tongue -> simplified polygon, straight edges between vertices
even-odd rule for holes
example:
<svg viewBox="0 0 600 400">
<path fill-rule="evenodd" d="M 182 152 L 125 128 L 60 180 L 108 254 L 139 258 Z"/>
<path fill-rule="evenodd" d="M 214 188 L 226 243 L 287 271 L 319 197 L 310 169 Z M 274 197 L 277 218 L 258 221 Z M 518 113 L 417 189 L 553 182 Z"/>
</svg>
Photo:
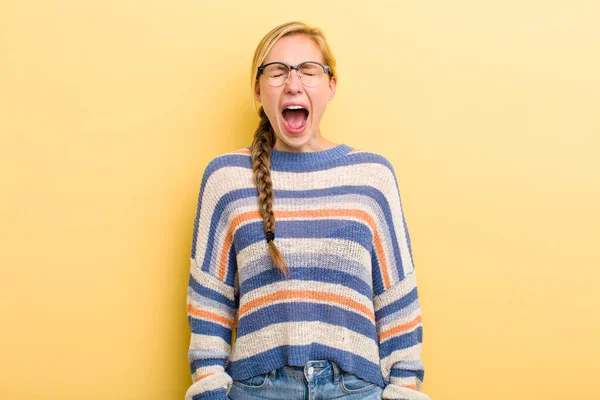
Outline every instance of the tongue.
<svg viewBox="0 0 600 400">
<path fill-rule="evenodd" d="M 282 113 L 283 117 L 286 121 L 288 125 L 294 129 L 298 129 L 302 127 L 305 123 L 308 116 L 308 111 L 303 109 L 293 110 L 285 109 Z"/>
</svg>

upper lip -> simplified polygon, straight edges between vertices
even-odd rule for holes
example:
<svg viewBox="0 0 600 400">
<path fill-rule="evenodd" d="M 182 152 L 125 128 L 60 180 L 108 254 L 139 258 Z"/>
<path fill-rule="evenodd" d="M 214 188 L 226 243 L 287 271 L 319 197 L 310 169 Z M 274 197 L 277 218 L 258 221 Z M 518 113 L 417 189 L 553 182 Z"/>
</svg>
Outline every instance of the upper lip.
<svg viewBox="0 0 600 400">
<path fill-rule="evenodd" d="M 297 102 L 286 102 L 288 103 L 284 103 L 281 109 L 281 113 L 282 112 L 289 106 L 300 106 L 307 110 L 309 113 L 309 109 L 308 107 L 305 103 Z"/>
</svg>

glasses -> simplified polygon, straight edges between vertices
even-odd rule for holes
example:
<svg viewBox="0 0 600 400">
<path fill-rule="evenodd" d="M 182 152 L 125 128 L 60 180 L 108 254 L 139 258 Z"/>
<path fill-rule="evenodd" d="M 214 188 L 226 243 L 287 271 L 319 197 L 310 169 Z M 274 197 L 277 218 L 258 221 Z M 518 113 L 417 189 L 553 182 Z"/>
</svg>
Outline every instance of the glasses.
<svg viewBox="0 0 600 400">
<path fill-rule="evenodd" d="M 291 66 L 281 62 L 272 62 L 258 67 L 258 71 L 263 75 L 267 84 L 276 87 L 281 86 L 287 83 L 292 69 L 296 70 L 298 74 L 298 77 L 303 85 L 311 87 L 317 86 L 322 80 L 324 75 L 330 71 L 330 67 L 315 61 L 306 61 L 295 66 Z"/>
</svg>

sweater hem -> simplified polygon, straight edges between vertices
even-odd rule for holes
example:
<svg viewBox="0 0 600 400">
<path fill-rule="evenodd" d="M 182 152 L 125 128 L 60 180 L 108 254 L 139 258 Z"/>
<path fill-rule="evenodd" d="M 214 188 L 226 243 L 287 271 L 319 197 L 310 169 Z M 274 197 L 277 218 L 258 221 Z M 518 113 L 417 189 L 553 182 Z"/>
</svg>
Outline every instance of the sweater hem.
<svg viewBox="0 0 600 400">
<path fill-rule="evenodd" d="M 384 388 L 385 384 L 381 372 L 379 365 L 371 362 L 364 358 L 350 352 L 341 350 L 318 344 L 313 344 L 305 346 L 282 346 L 246 359 L 231 362 L 226 371 L 234 380 L 243 380 L 261 374 L 265 374 L 273 370 L 287 365 L 292 366 L 305 366 L 309 361 L 320 360 L 327 360 L 335 362 L 343 371 L 353 374 L 364 380 L 368 381 Z"/>
</svg>

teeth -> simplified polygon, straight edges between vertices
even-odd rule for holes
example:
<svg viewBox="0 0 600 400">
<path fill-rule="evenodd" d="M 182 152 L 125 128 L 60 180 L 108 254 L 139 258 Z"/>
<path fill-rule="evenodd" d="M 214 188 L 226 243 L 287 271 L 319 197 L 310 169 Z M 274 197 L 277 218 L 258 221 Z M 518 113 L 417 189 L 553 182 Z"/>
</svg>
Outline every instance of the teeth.
<svg viewBox="0 0 600 400">
<path fill-rule="evenodd" d="M 287 109 L 305 109 L 301 106 L 289 106 L 287 107 L 285 108 Z"/>
</svg>

